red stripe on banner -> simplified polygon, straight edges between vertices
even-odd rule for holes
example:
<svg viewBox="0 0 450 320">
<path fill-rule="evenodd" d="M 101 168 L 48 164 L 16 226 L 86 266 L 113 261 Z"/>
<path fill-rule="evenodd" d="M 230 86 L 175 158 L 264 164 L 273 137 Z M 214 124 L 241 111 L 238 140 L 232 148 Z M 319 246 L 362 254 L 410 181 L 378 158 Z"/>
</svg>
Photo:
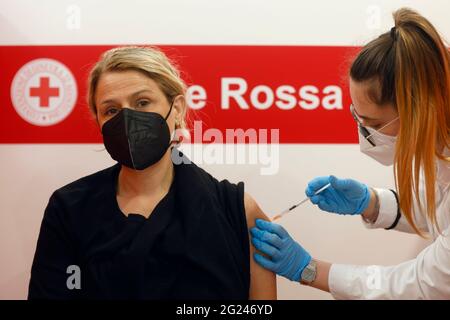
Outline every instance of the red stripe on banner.
<svg viewBox="0 0 450 320">
<path fill-rule="evenodd" d="M 217 128 L 225 135 L 227 129 L 279 129 L 280 143 L 357 143 L 357 130 L 349 111 L 350 100 L 347 81 L 349 62 L 360 48 L 354 47 L 270 46 L 208 46 L 202 45 L 182 46 L 159 46 L 170 57 L 177 62 L 184 78 L 191 90 L 203 90 L 206 95 L 204 103 L 199 99 L 193 100 L 197 109 L 191 112 L 191 120 L 202 120 L 202 133 L 211 128 Z M 99 129 L 89 113 L 86 101 L 86 85 L 88 72 L 102 53 L 114 46 L 78 46 L 0 46 L 0 143 L 98 143 L 102 141 Z"/>
</svg>

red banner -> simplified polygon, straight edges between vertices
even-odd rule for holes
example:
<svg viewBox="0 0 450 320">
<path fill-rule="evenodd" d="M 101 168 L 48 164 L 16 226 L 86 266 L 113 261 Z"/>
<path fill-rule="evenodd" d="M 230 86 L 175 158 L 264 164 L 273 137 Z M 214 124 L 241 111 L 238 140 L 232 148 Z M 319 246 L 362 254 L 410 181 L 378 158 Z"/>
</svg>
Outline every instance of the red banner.
<svg viewBox="0 0 450 320">
<path fill-rule="evenodd" d="M 350 98 L 348 92 L 348 64 L 359 48 L 353 47 L 265 46 L 207 46 L 203 45 L 181 46 L 159 46 L 172 59 L 176 61 L 189 88 L 192 126 L 192 120 L 201 120 L 203 133 L 210 128 L 216 128 L 225 135 L 226 129 L 279 129 L 279 139 L 281 143 L 357 143 L 357 130 L 349 111 Z M 96 123 L 91 117 L 86 101 L 86 86 L 89 70 L 102 53 L 114 46 L 0 46 L 0 143 L 97 143 L 103 141 Z"/>
</svg>

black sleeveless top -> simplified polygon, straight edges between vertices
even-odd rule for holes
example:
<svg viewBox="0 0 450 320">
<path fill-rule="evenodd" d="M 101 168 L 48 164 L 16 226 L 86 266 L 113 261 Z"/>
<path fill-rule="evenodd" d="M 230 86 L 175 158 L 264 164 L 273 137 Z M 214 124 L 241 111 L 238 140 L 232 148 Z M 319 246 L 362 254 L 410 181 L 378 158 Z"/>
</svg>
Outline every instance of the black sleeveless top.
<svg viewBox="0 0 450 320">
<path fill-rule="evenodd" d="M 32 268 L 28 299 L 69 299 L 73 298 L 90 299 L 248 299 L 250 282 L 249 241 L 244 205 L 244 186 L 242 182 L 236 185 L 225 180 L 220 182 L 195 164 L 176 164 L 174 180 L 168 193 L 157 205 L 148 219 L 141 215 L 135 214 L 123 215 L 116 201 L 116 186 L 120 165 L 116 165 L 66 185 L 53 193 L 44 214 Z M 79 266 L 81 288 L 74 287 L 76 273 L 71 265 Z"/>
</svg>

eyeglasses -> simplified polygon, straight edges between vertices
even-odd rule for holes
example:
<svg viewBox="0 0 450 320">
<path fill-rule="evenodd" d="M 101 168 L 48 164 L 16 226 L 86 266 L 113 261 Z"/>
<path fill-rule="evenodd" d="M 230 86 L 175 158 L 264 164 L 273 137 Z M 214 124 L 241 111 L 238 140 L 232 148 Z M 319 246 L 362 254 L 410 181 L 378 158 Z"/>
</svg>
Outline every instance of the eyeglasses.
<svg viewBox="0 0 450 320">
<path fill-rule="evenodd" d="M 376 146 L 376 144 L 373 138 L 372 137 L 374 134 L 379 132 L 391 124 L 395 121 L 399 119 L 399 117 L 397 117 L 386 124 L 379 129 L 374 131 L 373 133 L 370 133 L 368 129 L 364 126 L 363 127 L 362 122 L 361 120 L 356 113 L 353 104 L 351 104 L 350 107 L 350 111 L 355 121 L 358 125 L 359 130 L 362 135 L 372 146 Z"/>
</svg>

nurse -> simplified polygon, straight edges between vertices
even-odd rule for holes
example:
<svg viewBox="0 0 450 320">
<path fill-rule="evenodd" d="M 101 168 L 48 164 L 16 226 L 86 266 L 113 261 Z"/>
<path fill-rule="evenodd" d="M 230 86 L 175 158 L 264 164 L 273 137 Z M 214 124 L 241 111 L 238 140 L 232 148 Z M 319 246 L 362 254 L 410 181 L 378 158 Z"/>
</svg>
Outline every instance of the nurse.
<svg viewBox="0 0 450 320">
<path fill-rule="evenodd" d="M 329 263 L 317 260 L 288 234 L 281 226 L 267 221 L 257 220 L 256 227 L 251 230 L 253 245 L 267 256 L 255 254 L 254 258 L 260 265 L 289 279 L 329 292 L 337 299 L 450 299 L 450 198 L 449 194 L 450 174 L 450 58 L 448 49 L 431 23 L 419 14 L 409 9 L 400 9 L 394 13 L 395 26 L 366 45 L 355 59 L 350 70 L 350 94 L 353 102 L 350 111 L 359 129 L 359 140 L 361 151 L 384 165 L 393 165 L 397 190 L 372 188 L 363 183 L 349 179 L 342 179 L 332 176 L 317 177 L 308 184 L 306 194 L 321 210 L 338 214 L 360 216 L 368 228 L 383 228 L 430 236 L 434 241 L 414 259 L 394 266 L 355 266 Z M 317 195 L 313 194 L 329 182 L 331 187 Z"/>
</svg>

